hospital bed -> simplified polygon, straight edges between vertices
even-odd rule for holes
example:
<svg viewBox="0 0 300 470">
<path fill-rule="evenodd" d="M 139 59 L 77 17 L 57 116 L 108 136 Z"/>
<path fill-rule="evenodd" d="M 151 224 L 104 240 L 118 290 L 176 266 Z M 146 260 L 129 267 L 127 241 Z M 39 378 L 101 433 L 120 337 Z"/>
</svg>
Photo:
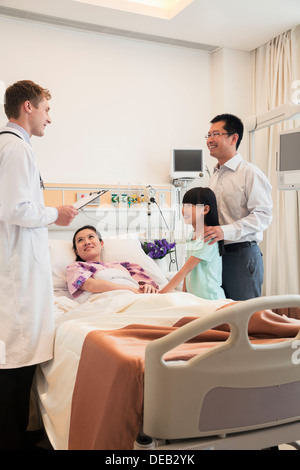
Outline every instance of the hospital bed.
<svg viewBox="0 0 300 470">
<path fill-rule="evenodd" d="M 128 291 L 117 291 L 93 295 L 81 304 L 71 299 L 67 291 L 65 267 L 75 259 L 70 242 L 63 240 L 50 240 L 55 300 L 56 329 L 53 359 L 39 368 L 36 377 L 36 389 L 44 427 L 54 449 L 93 449 L 126 450 L 143 447 L 158 450 L 235 449 L 260 449 L 300 439 L 300 338 L 300 321 L 275 314 L 271 310 L 286 307 L 300 307 L 300 296 L 264 297 L 243 302 L 233 302 L 229 300 L 208 301 L 182 292 L 160 295 L 137 295 Z M 129 261 L 140 264 L 160 286 L 167 282 L 165 276 L 141 249 L 138 240 L 108 240 L 104 241 L 107 261 Z"/>
<path fill-rule="evenodd" d="M 299 306 L 299 296 L 277 296 L 254 299 L 238 303 L 218 311 L 213 315 L 192 322 L 160 340 L 155 341 L 147 346 L 145 361 L 145 381 L 144 430 L 148 435 L 172 440 L 195 437 L 206 438 L 185 442 L 185 448 L 261 448 L 299 439 L 300 393 L 300 377 L 299 362 L 294 351 L 300 346 L 299 335 L 288 341 L 249 341 L 248 326 L 250 318 L 254 312 L 289 306 Z M 171 349 L 187 341 L 197 335 L 225 322 L 230 326 L 230 335 L 227 341 L 186 362 L 178 364 L 165 362 L 162 357 Z M 212 440 L 206 437 L 214 436 Z"/>
</svg>

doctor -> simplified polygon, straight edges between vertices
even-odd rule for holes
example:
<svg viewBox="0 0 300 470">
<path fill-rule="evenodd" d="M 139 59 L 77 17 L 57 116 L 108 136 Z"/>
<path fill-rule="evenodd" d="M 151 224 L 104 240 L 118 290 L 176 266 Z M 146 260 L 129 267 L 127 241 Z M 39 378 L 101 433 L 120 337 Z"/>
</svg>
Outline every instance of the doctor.
<svg viewBox="0 0 300 470">
<path fill-rule="evenodd" d="M 78 212 L 71 206 L 45 207 L 42 192 L 43 185 L 30 141 L 31 136 L 43 136 L 47 125 L 51 123 L 48 101 L 51 97 L 49 91 L 30 81 L 20 81 L 9 87 L 5 95 L 5 112 L 9 120 L 6 126 L 0 130 L 0 290 L 1 294 L 0 311 L 0 449 L 27 449 L 29 445 L 27 429 L 29 410 L 29 396 L 36 365 L 52 358 L 53 346 L 54 320 L 52 280 L 49 255 L 47 225 L 53 223 L 68 226 Z"/>
</svg>

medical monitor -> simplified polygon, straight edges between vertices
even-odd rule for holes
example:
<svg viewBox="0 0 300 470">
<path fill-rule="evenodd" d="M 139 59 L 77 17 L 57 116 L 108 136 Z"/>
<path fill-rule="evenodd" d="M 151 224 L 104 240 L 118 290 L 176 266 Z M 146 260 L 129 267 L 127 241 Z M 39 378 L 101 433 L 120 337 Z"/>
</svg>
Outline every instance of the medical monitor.
<svg viewBox="0 0 300 470">
<path fill-rule="evenodd" d="M 173 179 L 189 179 L 196 178 L 203 175 L 203 153 L 202 149 L 173 149 L 172 156 L 171 175 Z"/>
<path fill-rule="evenodd" d="M 278 188 L 284 190 L 300 190 L 300 127 L 284 131 L 279 134 L 279 144 L 277 165 L 278 179 Z"/>
</svg>

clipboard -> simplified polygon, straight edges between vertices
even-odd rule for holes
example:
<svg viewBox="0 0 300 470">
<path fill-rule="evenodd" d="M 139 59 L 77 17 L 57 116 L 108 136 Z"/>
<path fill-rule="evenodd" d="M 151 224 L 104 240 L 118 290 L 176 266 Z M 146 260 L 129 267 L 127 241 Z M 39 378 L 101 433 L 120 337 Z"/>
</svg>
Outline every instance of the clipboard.
<svg viewBox="0 0 300 470">
<path fill-rule="evenodd" d="M 101 190 L 89 194 L 89 195 L 82 198 L 75 202 L 73 205 L 77 210 L 81 209 L 88 204 L 89 204 L 94 200 L 106 193 L 109 190 Z"/>
</svg>

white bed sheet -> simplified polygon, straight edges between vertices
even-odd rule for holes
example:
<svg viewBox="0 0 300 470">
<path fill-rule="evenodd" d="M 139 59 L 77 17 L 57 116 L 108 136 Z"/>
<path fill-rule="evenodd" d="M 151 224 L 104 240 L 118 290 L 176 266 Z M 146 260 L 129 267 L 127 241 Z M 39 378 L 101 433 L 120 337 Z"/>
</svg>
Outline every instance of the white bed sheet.
<svg viewBox="0 0 300 470">
<path fill-rule="evenodd" d="M 87 334 L 94 329 L 110 330 L 124 327 L 131 324 L 143 324 L 148 325 L 171 326 L 180 318 L 187 316 L 193 316 L 198 317 L 211 314 L 219 308 L 232 301 L 227 299 L 212 301 L 199 298 L 191 294 L 176 292 L 169 294 L 135 294 L 129 291 L 115 291 L 92 295 L 84 304 L 80 304 L 66 297 L 55 297 L 56 329 L 54 349 L 54 359 L 42 365 L 38 370 L 36 376 L 36 384 L 44 425 L 50 441 L 55 450 L 64 450 L 68 449 L 69 427 L 71 412 L 72 396 L 83 343 Z"/>
</svg>

